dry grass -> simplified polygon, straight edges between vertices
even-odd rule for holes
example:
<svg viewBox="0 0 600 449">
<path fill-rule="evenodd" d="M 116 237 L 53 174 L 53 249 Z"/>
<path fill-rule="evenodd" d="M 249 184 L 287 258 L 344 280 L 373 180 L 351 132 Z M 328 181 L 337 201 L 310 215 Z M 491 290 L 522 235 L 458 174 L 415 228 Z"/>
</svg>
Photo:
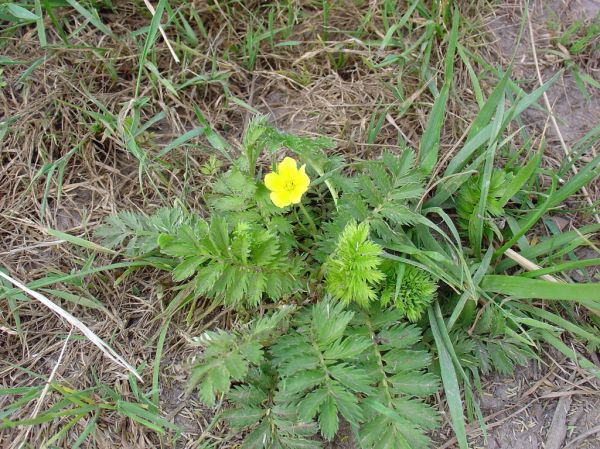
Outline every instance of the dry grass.
<svg viewBox="0 0 600 449">
<path fill-rule="evenodd" d="M 60 273 L 66 274 L 115 261 L 49 236 L 48 227 L 90 239 L 94 229 L 108 215 L 121 210 L 150 210 L 179 198 L 196 207 L 210 178 L 199 173 L 211 152 L 203 139 L 194 139 L 191 146 L 169 153 L 167 166 L 152 161 L 139 182 L 137 159 L 131 154 L 122 135 L 134 96 L 139 49 L 144 41 L 128 34 L 150 23 L 150 14 L 140 2 L 115 2 L 115 11 L 102 10 L 101 18 L 119 38 L 112 39 L 63 9 L 67 33 L 82 28 L 65 47 L 47 19 L 48 38 L 59 46 L 41 50 L 34 27 L 25 27 L 2 41 L 2 54 L 14 59 L 45 60 L 22 82 L 17 82 L 28 65 L 6 65 L 3 75 L 8 86 L 0 90 L 0 120 L 12 123 L 0 146 L 0 266 L 16 278 L 31 281 Z M 193 0 L 179 6 L 184 15 L 194 10 L 204 22 L 206 37 L 199 36 L 198 46 L 187 43 L 171 27 L 166 30 L 182 64 L 175 63 L 162 39 L 157 42 L 155 64 L 166 79 L 179 84 L 199 74 L 218 74 L 217 81 L 190 86 L 174 94 L 146 71 L 140 93 L 151 100 L 140 109 L 142 124 L 162 111 L 165 116 L 137 138 L 142 150 L 155 156 L 163 145 L 199 125 L 193 109 L 196 104 L 216 130 L 235 143 L 252 114 L 237 99 L 267 114 L 281 129 L 334 137 L 345 158 L 376 156 L 383 148 L 397 148 L 403 142 L 416 148 L 434 99 L 429 86 L 441 84 L 444 52 L 443 34 L 435 38 L 427 72 L 421 73 L 422 46 L 408 52 L 404 63 L 375 68 L 371 66 L 399 53 L 397 48 L 378 49 L 367 42 L 385 37 L 383 6 L 378 2 L 366 2 L 361 6 L 339 4 L 330 11 L 327 30 L 319 6 L 293 6 L 302 16 L 279 41 L 299 41 L 301 45 L 272 46 L 266 38 L 260 45 L 255 70 L 250 70 L 240 49 L 251 28 L 267 15 L 265 6 L 253 1 L 230 8 Z M 91 328 L 139 371 L 145 381 L 143 392 L 150 392 L 157 337 L 162 325 L 161 313 L 170 297 L 169 280 L 142 268 L 122 279 L 123 270 L 108 271 L 51 287 L 103 303 L 104 311 L 50 296 Z M 43 384 L 56 365 L 69 327 L 36 303 L 16 297 L 20 330 L 9 302 L 0 301 L 0 389 Z M 176 447 L 196 447 L 196 441 L 214 442 L 217 447 L 231 447 L 231 442 L 221 441 L 226 429 L 211 426 L 211 416 L 195 399 L 184 395 L 188 361 L 197 353 L 192 341 L 201 326 L 199 309 L 188 322 L 184 313 L 177 315 L 167 332 L 160 374 L 160 400 L 165 415 L 184 429 Z M 54 376 L 54 383 L 80 390 L 106 384 L 130 401 L 134 396 L 123 369 L 108 360 L 86 340 L 77 338 L 70 341 Z M 159 438 L 154 432 L 110 410 L 98 417 L 95 447 L 174 447 L 170 437 Z M 492 11 L 484 1 L 462 7 L 463 23 L 461 43 L 474 51 L 481 51 L 494 65 L 507 58 L 483 25 L 493 23 L 493 13 L 512 20 L 517 13 L 509 8 Z M 442 141 L 442 151 L 452 149 L 478 109 L 466 67 L 458 61 Z M 28 437 L 29 447 L 38 447 L 58 432 L 68 420 L 57 419 L 34 427 Z M 410 18 L 411 34 L 404 33 L 402 48 L 408 48 L 424 34 L 424 19 Z M 63 448 L 93 420 L 90 414 L 53 444 Z M 94 100 L 103 104 L 114 123 L 113 131 L 99 124 L 89 113 L 101 112 Z M 495 75 L 476 65 L 484 92 L 495 84 Z M 62 184 L 55 169 L 48 184 L 48 164 L 66 159 Z M 274 26 L 287 26 L 287 13 L 282 5 L 274 10 Z M 15 429 L 0 432 L 0 447 L 6 447 L 15 436 Z M 42 410 L 57 402 L 60 395 L 52 388 L 42 404 Z M 30 417 L 36 402 L 32 401 L 12 419 Z M 372 115 L 383 117 L 378 133 L 371 130 Z M 549 152 L 548 166 L 559 166 L 559 160 Z M 234 317 L 224 314 L 218 317 L 227 326 Z M 597 200 L 599 185 L 590 187 L 590 195 Z M 541 57 L 545 70 L 557 69 Z M 6 406 L 6 398 L 0 397 L 0 406 Z"/>
</svg>

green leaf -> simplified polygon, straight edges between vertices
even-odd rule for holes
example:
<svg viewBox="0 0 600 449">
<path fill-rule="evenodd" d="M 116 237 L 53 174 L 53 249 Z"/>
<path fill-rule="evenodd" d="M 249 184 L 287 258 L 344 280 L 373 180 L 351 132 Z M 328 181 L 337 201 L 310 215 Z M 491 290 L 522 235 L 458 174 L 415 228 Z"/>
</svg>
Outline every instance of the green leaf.
<svg viewBox="0 0 600 449">
<path fill-rule="evenodd" d="M 532 279 L 517 276 L 501 275 L 488 275 L 483 278 L 481 288 L 493 293 L 500 293 L 509 296 L 526 299 L 534 299 L 563 300 L 581 302 L 583 301 L 593 303 L 600 307 L 600 296 L 598 290 L 598 285 L 594 283 L 563 284 L 544 280 Z"/>
<path fill-rule="evenodd" d="M 430 373 L 425 374 L 417 372 L 411 372 L 409 373 L 399 373 L 390 378 L 391 381 L 395 390 L 406 394 L 418 396 L 427 396 L 433 394 L 438 391 L 439 387 L 438 377 Z"/>
<path fill-rule="evenodd" d="M 41 0 L 34 0 L 35 12 L 37 24 L 36 23 L 37 28 L 37 32 L 39 41 L 42 48 L 47 46 L 47 39 L 45 29 L 44 19 L 42 11 Z"/>
<path fill-rule="evenodd" d="M 118 253 L 110 249 L 106 248 L 80 237 L 75 236 L 56 230 L 50 228 L 46 230 L 48 234 L 58 238 L 66 241 L 72 244 L 86 248 L 96 252 L 101 252 L 110 254 L 114 255 Z"/>
<path fill-rule="evenodd" d="M 146 38 L 142 52 L 140 53 L 140 57 L 134 97 L 139 97 L 143 71 L 149 52 L 154 45 L 157 36 L 161 18 L 163 14 L 167 1 L 165 0 L 159 0 L 154 13 Z M 76 3 L 75 0 L 66 0 L 70 3 Z M 107 29 L 108 33 L 106 34 L 110 34 L 110 30 Z"/>
<path fill-rule="evenodd" d="M 360 224 L 352 221 L 347 224 L 338 240 L 335 252 L 327 261 L 324 267 L 326 271 L 326 289 L 335 298 L 347 303 L 355 302 L 365 308 L 376 296 L 375 286 L 385 277 L 379 268 L 382 261 L 381 256 L 382 250 L 380 246 L 372 242 L 369 238 L 369 226 L 366 222 Z"/>
<path fill-rule="evenodd" d="M 420 142 L 419 149 L 420 164 L 425 173 L 430 174 L 437 162 L 439 147 L 441 130 L 443 125 L 446 106 L 452 81 L 455 54 L 458 37 L 458 32 L 460 20 L 458 9 L 455 9 L 453 16 L 452 27 L 449 37 L 445 61 L 445 79 L 441 92 L 435 101 Z"/>
<path fill-rule="evenodd" d="M 347 364 L 342 363 L 328 367 L 330 375 L 346 387 L 353 391 L 368 394 L 373 390 L 369 385 L 372 380 L 365 371 L 351 366 Z"/>
<path fill-rule="evenodd" d="M 586 358 L 580 355 L 569 346 L 564 343 L 558 338 L 546 331 L 539 331 L 544 340 L 573 361 L 578 365 L 587 370 L 596 377 L 600 379 L 600 368 Z"/>
<path fill-rule="evenodd" d="M 259 422 L 263 417 L 265 412 L 262 408 L 247 406 L 243 407 L 243 408 L 226 410 L 224 413 L 223 418 L 228 420 L 232 427 L 237 428 L 241 428 L 251 426 Z"/>
<path fill-rule="evenodd" d="M 300 419 L 306 422 L 310 422 L 318 412 L 321 406 L 328 398 L 328 392 L 326 388 L 319 388 L 307 394 L 305 398 L 298 404 L 298 411 Z"/>
<path fill-rule="evenodd" d="M 567 245 L 571 245 L 575 244 L 579 245 L 586 244 L 590 234 L 600 230 L 600 224 L 591 224 L 572 231 L 563 232 L 547 238 L 541 241 L 535 245 L 531 245 L 527 248 L 521 251 L 521 255 L 527 259 L 534 260 L 539 257 L 547 255 L 560 250 Z M 512 259 L 506 258 L 500 262 L 496 268 L 496 272 L 502 272 L 517 264 Z"/>
<path fill-rule="evenodd" d="M 337 432 L 339 426 L 339 422 L 335 402 L 332 397 L 328 397 L 326 401 L 320 406 L 319 422 L 321 433 L 328 441 L 331 441 Z"/>
<path fill-rule="evenodd" d="M 337 340 L 332 343 L 332 344 L 323 354 L 324 360 L 335 359 L 355 358 L 372 345 L 371 341 L 365 338 L 355 337 L 349 337 Z"/>
<path fill-rule="evenodd" d="M 523 188 L 523 187 L 538 169 L 544 152 L 540 150 L 533 155 L 525 166 L 518 170 L 507 187 L 504 194 L 499 201 L 499 205 L 502 207 L 507 204 L 509 200 Z"/>
<path fill-rule="evenodd" d="M 4 5 L 9 13 L 15 17 L 23 20 L 34 21 L 40 19 L 37 15 L 26 9 L 20 6 L 13 3 L 8 3 Z"/>
<path fill-rule="evenodd" d="M 529 213 L 524 222 L 520 223 L 520 229 L 500 248 L 494 253 L 494 259 L 505 253 L 510 248 L 528 231 L 536 224 L 541 217 L 549 208 L 556 185 L 556 179 L 553 175 L 549 194 L 544 202 L 535 209 Z"/>
<path fill-rule="evenodd" d="M 538 307 L 532 306 L 525 304 L 518 304 L 517 307 L 541 318 L 551 322 L 567 331 L 572 333 L 588 341 L 600 344 L 600 337 L 587 331 L 571 321 L 565 319 L 558 315 Z"/>
<path fill-rule="evenodd" d="M 199 266 L 207 259 L 203 256 L 196 256 L 187 259 L 175 267 L 172 274 L 175 281 L 181 281 L 186 279 L 193 275 L 196 271 Z"/>
<path fill-rule="evenodd" d="M 436 429 L 440 422 L 440 415 L 438 411 L 427 404 L 419 400 L 411 399 L 403 397 L 393 399 L 394 407 L 397 411 L 399 415 L 403 416 L 410 421 L 415 424 L 426 429 Z"/>
<path fill-rule="evenodd" d="M 469 238 L 476 256 L 480 257 L 481 252 L 484 227 L 484 219 L 487 215 L 490 186 L 492 178 L 494 161 L 497 145 L 496 138 L 499 134 L 501 129 L 501 124 L 504 117 L 504 95 L 498 103 L 494 120 L 488 148 L 486 154 L 484 171 L 480 178 L 480 195 L 478 204 L 476 209 L 474 209 L 469 224 Z"/>
<path fill-rule="evenodd" d="M 307 390 L 320 384 L 324 381 L 325 377 L 322 371 L 315 369 L 316 370 L 306 371 L 300 375 L 284 379 L 282 383 L 282 392 L 289 394 L 295 394 Z"/>
<path fill-rule="evenodd" d="M 335 342 L 343 336 L 347 326 L 355 313 L 348 311 L 344 311 L 343 304 L 331 304 L 330 302 L 322 301 L 315 306 L 312 311 L 312 321 L 318 343 L 321 347 L 325 348 Z M 332 350 L 330 348 L 330 355 Z"/>
<path fill-rule="evenodd" d="M 108 36 L 112 36 L 112 32 L 100 19 L 96 11 L 91 12 L 75 0 L 66 0 L 66 2 L 84 17 L 93 25 L 99 30 Z M 163 2 L 159 2 L 159 4 Z"/>
<path fill-rule="evenodd" d="M 429 315 L 429 321 L 436 345 L 439 357 L 442 381 L 444 386 L 444 390 L 450 413 L 452 426 L 454 430 L 460 449 L 468 449 L 468 444 L 466 436 L 466 426 L 463 411 L 463 406 L 457 377 L 453 362 L 447 349 L 438 327 L 438 322 L 431 306 L 428 311 Z"/>
<path fill-rule="evenodd" d="M 596 156 L 592 161 L 587 164 L 582 168 L 580 168 L 578 173 L 570 178 L 551 198 L 548 207 L 550 208 L 555 207 L 561 204 L 572 195 L 577 192 L 583 187 L 588 185 L 600 175 L 600 156 Z"/>
<path fill-rule="evenodd" d="M 205 130 L 205 126 L 199 126 L 189 131 L 178 137 L 164 147 L 158 155 L 159 158 L 164 156 L 173 150 L 185 144 L 190 140 L 194 139 L 194 138 L 204 134 Z"/>
</svg>

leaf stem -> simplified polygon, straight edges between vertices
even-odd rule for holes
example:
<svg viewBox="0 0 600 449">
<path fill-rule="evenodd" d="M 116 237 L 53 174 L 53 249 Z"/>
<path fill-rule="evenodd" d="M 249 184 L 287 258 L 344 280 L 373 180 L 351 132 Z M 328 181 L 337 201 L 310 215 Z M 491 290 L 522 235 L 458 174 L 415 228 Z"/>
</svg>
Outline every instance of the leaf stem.
<svg viewBox="0 0 600 449">
<path fill-rule="evenodd" d="M 315 224 L 307 209 L 306 209 L 302 203 L 298 204 L 300 210 L 301 210 L 308 222 L 310 228 L 314 235 L 315 236 L 316 236 L 318 232 Z"/>
</svg>

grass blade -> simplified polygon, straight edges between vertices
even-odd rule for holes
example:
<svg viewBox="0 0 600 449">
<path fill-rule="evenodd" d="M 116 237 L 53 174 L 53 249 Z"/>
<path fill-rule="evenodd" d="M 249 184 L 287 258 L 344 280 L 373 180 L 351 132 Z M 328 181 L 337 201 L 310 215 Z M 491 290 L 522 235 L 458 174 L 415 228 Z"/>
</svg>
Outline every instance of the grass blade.
<svg viewBox="0 0 600 449">
<path fill-rule="evenodd" d="M 539 257 L 548 255 L 563 248 L 566 245 L 574 245 L 578 246 L 586 243 L 589 235 L 594 233 L 600 231 L 600 224 L 593 224 L 584 226 L 577 230 L 569 231 L 562 233 L 546 239 L 535 245 L 531 246 L 521 251 L 521 255 L 528 259 L 533 260 Z M 500 273 L 517 264 L 511 259 L 506 259 L 497 265 L 495 272 Z"/>
<path fill-rule="evenodd" d="M 37 16 L 36 22 L 38 38 L 40 42 L 40 47 L 47 47 L 47 40 L 43 15 L 42 9 L 41 5 L 40 0 L 35 0 L 35 13 Z"/>
<path fill-rule="evenodd" d="M 459 385 L 454 365 L 442 338 L 436 317 L 431 306 L 428 311 L 429 317 L 429 321 L 436 345 L 439 357 L 441 374 L 444 390 L 450 413 L 452 426 L 454 430 L 460 449 L 468 449 L 468 445 L 466 435 L 466 427 L 463 409 L 463 403 L 461 398 Z"/>
<path fill-rule="evenodd" d="M 540 149 L 528 162 L 523 168 L 518 171 L 507 187 L 504 195 L 499 201 L 499 205 L 502 207 L 506 205 L 511 198 L 522 189 L 522 188 L 533 175 L 539 167 L 543 154 L 543 149 Z"/>
<path fill-rule="evenodd" d="M 521 224 L 519 231 L 515 233 L 511 239 L 507 241 L 504 245 L 495 252 L 494 258 L 496 258 L 503 254 L 506 250 L 510 248 L 529 230 L 533 227 L 545 212 L 549 209 L 549 205 L 556 187 L 556 178 L 552 176 L 552 183 L 549 194 L 544 203 L 539 206 L 533 211 L 528 214 L 525 222 Z"/>
<path fill-rule="evenodd" d="M 143 49 L 140 55 L 140 58 L 135 90 L 135 98 L 139 97 L 143 70 L 148 54 L 156 39 L 161 18 L 165 8 L 166 0 L 159 0 L 148 31 Z M 68 0 L 73 1 L 75 0 Z"/>
<path fill-rule="evenodd" d="M 600 265 L 600 258 L 593 258 L 589 259 L 577 260 L 554 265 L 547 268 L 531 271 L 525 272 L 520 276 L 533 278 L 538 277 L 543 275 L 557 273 L 565 271 Z"/>
<path fill-rule="evenodd" d="M 567 320 L 556 314 L 550 312 L 539 307 L 532 306 L 527 304 L 518 304 L 517 307 L 522 310 L 526 311 L 532 315 L 536 315 L 541 318 L 554 324 L 569 332 L 590 342 L 600 344 L 600 337 L 589 332 L 577 325 Z"/>
<path fill-rule="evenodd" d="M 153 385 L 152 390 L 152 398 L 154 405 L 158 408 L 160 407 L 159 396 L 159 386 L 160 368 L 160 364 L 162 357 L 166 335 L 169 327 L 170 321 L 170 317 L 167 318 L 162 326 L 157 344 L 156 353 L 153 367 L 152 380 Z"/>
<path fill-rule="evenodd" d="M 111 360 L 129 371 L 141 381 L 143 381 L 141 377 L 133 367 L 128 363 L 106 343 L 94 333 L 84 324 L 78 319 L 60 307 L 55 304 L 43 295 L 30 289 L 20 282 L 0 271 L 0 276 L 24 292 L 28 294 L 65 320 L 74 327 L 78 329 Z"/>
<path fill-rule="evenodd" d="M 577 302 L 586 301 L 595 302 L 600 307 L 600 296 L 597 284 L 593 283 L 566 284 L 555 283 L 548 281 L 508 275 L 487 275 L 482 279 L 481 287 L 487 291 L 525 299 L 541 299 L 554 300 L 577 301 Z"/>
<path fill-rule="evenodd" d="M 84 239 L 67 233 L 49 228 L 47 231 L 50 235 L 66 241 L 72 244 L 83 247 L 90 250 L 97 252 L 107 253 L 113 255 L 119 254 L 115 251 Z"/>
<path fill-rule="evenodd" d="M 112 31 L 100 20 L 96 11 L 92 12 L 84 7 L 78 2 L 75 0 L 66 0 L 66 2 L 84 17 L 93 25 L 99 30 L 105 34 L 109 36 L 113 35 Z"/>
<path fill-rule="evenodd" d="M 431 173 L 437 162 L 439 150 L 440 136 L 444 118 L 450 87 L 452 83 L 454 60 L 458 38 L 458 28 L 460 20 L 460 16 L 457 10 L 455 10 L 452 23 L 452 28 L 450 33 L 447 53 L 445 63 L 446 64 L 444 84 L 441 91 L 434 104 L 419 146 L 419 154 L 422 169 L 427 173 Z"/>
<path fill-rule="evenodd" d="M 591 183 L 595 179 L 600 175 L 600 156 L 597 156 L 583 168 L 579 170 L 577 174 L 572 177 L 566 184 L 553 195 L 552 200 L 549 207 L 555 207 L 559 205 L 572 195 Z"/>
<path fill-rule="evenodd" d="M 159 158 L 164 156 L 174 149 L 184 144 L 190 140 L 201 135 L 205 134 L 205 126 L 199 126 L 189 131 L 178 137 L 171 142 L 165 146 L 158 156 Z"/>
</svg>

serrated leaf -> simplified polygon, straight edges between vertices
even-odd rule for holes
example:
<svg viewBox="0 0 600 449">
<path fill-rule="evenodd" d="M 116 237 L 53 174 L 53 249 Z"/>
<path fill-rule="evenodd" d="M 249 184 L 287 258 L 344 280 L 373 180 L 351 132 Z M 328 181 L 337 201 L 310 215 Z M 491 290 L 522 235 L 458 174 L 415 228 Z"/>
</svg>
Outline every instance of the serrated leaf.
<svg viewBox="0 0 600 449">
<path fill-rule="evenodd" d="M 337 409 L 334 400 L 329 396 L 326 401 L 322 404 L 320 408 L 319 419 L 319 424 L 322 435 L 329 441 L 331 441 L 337 432 L 339 426 L 339 422 L 337 413 Z"/>
<path fill-rule="evenodd" d="M 368 394 L 373 390 L 369 385 L 372 380 L 367 375 L 365 371 L 343 363 L 335 365 L 331 366 L 328 369 L 331 376 L 332 376 L 346 387 L 356 392 L 360 392 Z"/>
<path fill-rule="evenodd" d="M 261 449 L 269 447 L 271 440 L 271 432 L 270 427 L 268 421 L 263 421 L 260 425 L 249 434 L 245 437 L 242 447 L 244 449 Z"/>
<path fill-rule="evenodd" d="M 439 383 L 437 377 L 430 373 L 409 372 L 407 373 L 400 373 L 395 375 L 390 379 L 393 385 L 394 390 L 410 395 L 421 396 L 425 396 L 433 394 L 439 390 Z"/>
<path fill-rule="evenodd" d="M 209 406 L 214 406 L 216 401 L 215 392 L 212 383 L 210 379 L 206 379 L 201 385 L 199 390 L 201 401 Z"/>
<path fill-rule="evenodd" d="M 351 424 L 356 426 L 363 418 L 362 411 L 358 403 L 358 398 L 353 394 L 342 386 L 334 383 L 331 388 L 337 407 L 344 418 Z"/>
<path fill-rule="evenodd" d="M 400 397 L 393 400 L 395 411 L 416 425 L 426 429 L 434 429 L 438 427 L 440 422 L 440 416 L 439 412 L 427 404 L 419 400 L 404 398 Z"/>
<path fill-rule="evenodd" d="M 251 426 L 259 422 L 263 417 L 265 412 L 262 408 L 245 406 L 237 409 L 230 409 L 225 411 L 223 417 L 229 422 L 232 427 L 237 428 L 241 428 Z"/>
<path fill-rule="evenodd" d="M 196 256 L 185 260 L 175 267 L 172 273 L 174 281 L 181 281 L 186 279 L 192 276 L 200 265 L 206 261 L 206 258 L 203 256 Z"/>
<path fill-rule="evenodd" d="M 239 381 L 243 380 L 246 375 L 248 371 L 248 364 L 240 354 L 236 352 L 233 352 L 228 356 L 224 358 L 224 363 L 232 379 Z"/>
<path fill-rule="evenodd" d="M 365 338 L 355 337 L 356 338 L 348 337 L 334 341 L 330 346 L 323 354 L 324 359 L 328 360 L 338 359 L 355 358 L 372 345 L 371 341 Z"/>
<path fill-rule="evenodd" d="M 288 394 L 294 394 L 311 388 L 321 383 L 324 379 L 324 373 L 320 370 L 309 370 L 290 378 L 284 378 L 281 383 L 282 391 Z"/>
<path fill-rule="evenodd" d="M 420 370 L 429 366 L 431 359 L 431 355 L 424 351 L 405 350 L 399 349 L 395 349 L 386 353 L 383 359 L 386 364 L 386 369 L 390 372 Z"/>
<path fill-rule="evenodd" d="M 314 418 L 324 401 L 328 399 L 328 393 L 327 389 L 323 388 L 319 388 L 309 393 L 298 405 L 298 410 L 299 416 L 302 421 L 309 422 Z"/>
<path fill-rule="evenodd" d="M 347 326 L 353 316 L 353 312 L 343 311 L 343 304 L 332 304 L 328 302 L 323 302 L 316 305 L 313 309 L 313 325 L 317 338 L 318 343 L 321 347 L 325 347 L 342 337 Z"/>
</svg>

